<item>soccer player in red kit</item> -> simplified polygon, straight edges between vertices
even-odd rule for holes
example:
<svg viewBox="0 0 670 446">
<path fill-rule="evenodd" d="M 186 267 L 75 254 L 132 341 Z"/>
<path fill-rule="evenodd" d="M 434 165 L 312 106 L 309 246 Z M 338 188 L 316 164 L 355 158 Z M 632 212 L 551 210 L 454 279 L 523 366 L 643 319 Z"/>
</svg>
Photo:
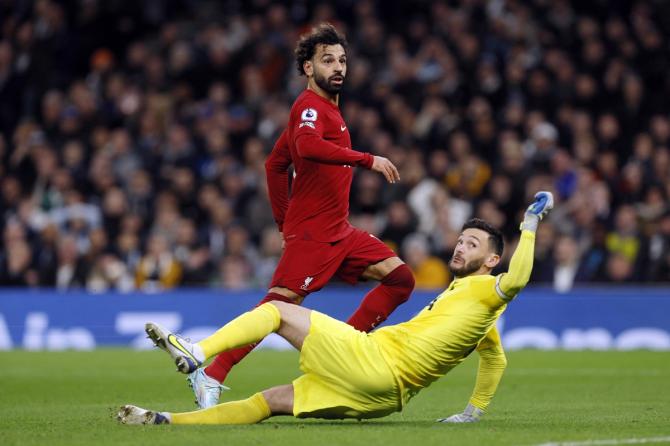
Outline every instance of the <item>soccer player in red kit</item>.
<svg viewBox="0 0 670 446">
<path fill-rule="evenodd" d="M 307 88 L 294 102 L 287 127 L 281 135 L 266 162 L 266 173 L 273 214 L 284 240 L 285 248 L 270 285 L 269 293 L 258 305 L 274 300 L 300 304 L 307 295 L 321 289 L 335 276 L 353 285 L 360 279 L 372 279 L 382 282 L 367 294 L 347 323 L 359 330 L 367 332 L 386 319 L 393 310 L 408 299 L 414 287 L 414 279 L 410 270 L 392 250 L 371 234 L 354 227 L 348 222 L 349 196 L 355 165 L 379 172 L 392 184 L 400 179 L 397 169 L 388 159 L 353 150 L 349 132 L 338 107 L 339 93 L 347 73 L 346 41 L 331 24 L 321 24 L 299 40 L 295 53 L 298 71 L 309 79 Z M 231 368 L 252 350 L 255 345 L 220 354 L 206 369 L 198 369 L 189 376 L 199 407 L 209 407 L 218 403 L 221 386 Z M 289 166 L 294 165 L 295 172 L 289 197 Z"/>
</svg>

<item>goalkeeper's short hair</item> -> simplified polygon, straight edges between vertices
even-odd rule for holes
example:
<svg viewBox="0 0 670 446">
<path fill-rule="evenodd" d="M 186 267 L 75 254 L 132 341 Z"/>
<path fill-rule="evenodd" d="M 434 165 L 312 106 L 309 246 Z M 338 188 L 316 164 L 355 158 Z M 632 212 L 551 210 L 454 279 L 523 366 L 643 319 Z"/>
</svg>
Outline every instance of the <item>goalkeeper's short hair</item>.
<svg viewBox="0 0 670 446">
<path fill-rule="evenodd" d="M 483 230 L 489 234 L 489 243 L 490 247 L 497 255 L 502 256 L 504 248 L 504 239 L 500 230 L 494 227 L 484 220 L 478 218 L 474 218 L 467 221 L 463 226 L 461 231 L 471 228 Z"/>
</svg>

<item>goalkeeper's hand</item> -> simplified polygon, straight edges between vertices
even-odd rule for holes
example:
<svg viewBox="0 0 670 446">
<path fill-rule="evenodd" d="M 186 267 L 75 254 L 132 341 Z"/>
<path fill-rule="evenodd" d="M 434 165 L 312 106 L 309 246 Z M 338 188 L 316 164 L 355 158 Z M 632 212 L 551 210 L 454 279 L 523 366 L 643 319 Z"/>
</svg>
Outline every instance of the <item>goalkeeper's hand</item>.
<svg viewBox="0 0 670 446">
<path fill-rule="evenodd" d="M 547 191 L 540 191 L 534 195 L 534 201 L 530 204 L 525 213 L 524 220 L 521 226 L 520 230 L 528 230 L 534 232 L 536 232 L 539 221 L 553 208 L 554 203 L 553 194 Z"/>
<path fill-rule="evenodd" d="M 463 412 L 458 414 L 455 414 L 446 418 L 441 418 L 436 420 L 437 422 L 450 423 L 466 423 L 477 422 L 483 416 L 484 412 L 480 409 L 476 407 L 471 404 L 468 404 Z"/>
</svg>

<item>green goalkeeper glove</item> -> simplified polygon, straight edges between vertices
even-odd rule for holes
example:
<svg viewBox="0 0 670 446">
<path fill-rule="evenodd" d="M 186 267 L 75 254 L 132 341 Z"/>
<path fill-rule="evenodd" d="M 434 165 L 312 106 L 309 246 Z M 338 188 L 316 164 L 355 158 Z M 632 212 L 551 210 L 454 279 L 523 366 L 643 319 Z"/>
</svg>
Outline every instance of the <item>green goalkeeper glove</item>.
<svg viewBox="0 0 670 446">
<path fill-rule="evenodd" d="M 466 423 L 477 422 L 484 415 L 484 411 L 476 407 L 471 404 L 468 404 L 465 409 L 462 413 L 456 414 L 446 418 L 441 418 L 436 420 L 437 422 L 450 423 Z"/>
</svg>

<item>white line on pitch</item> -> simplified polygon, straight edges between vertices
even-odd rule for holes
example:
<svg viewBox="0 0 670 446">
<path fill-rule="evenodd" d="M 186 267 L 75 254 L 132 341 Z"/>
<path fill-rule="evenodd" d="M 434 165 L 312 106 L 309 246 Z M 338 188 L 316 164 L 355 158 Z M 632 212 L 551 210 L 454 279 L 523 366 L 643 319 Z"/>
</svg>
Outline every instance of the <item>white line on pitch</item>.
<svg viewBox="0 0 670 446">
<path fill-rule="evenodd" d="M 665 436 L 663 437 L 652 437 L 640 438 L 618 439 L 592 440 L 573 442 L 550 442 L 537 445 L 538 446 L 599 446 L 622 445 L 634 444 L 657 443 L 670 443 L 670 436 Z"/>
<path fill-rule="evenodd" d="M 527 368 L 519 367 L 505 372 L 506 374 L 525 375 L 535 375 L 539 376 L 548 375 L 565 375 L 567 374 L 585 376 L 601 376 L 605 375 L 620 376 L 658 376 L 668 374 L 668 372 L 660 369 L 650 369 L 644 370 L 632 369 L 628 370 L 619 368 Z"/>
</svg>

